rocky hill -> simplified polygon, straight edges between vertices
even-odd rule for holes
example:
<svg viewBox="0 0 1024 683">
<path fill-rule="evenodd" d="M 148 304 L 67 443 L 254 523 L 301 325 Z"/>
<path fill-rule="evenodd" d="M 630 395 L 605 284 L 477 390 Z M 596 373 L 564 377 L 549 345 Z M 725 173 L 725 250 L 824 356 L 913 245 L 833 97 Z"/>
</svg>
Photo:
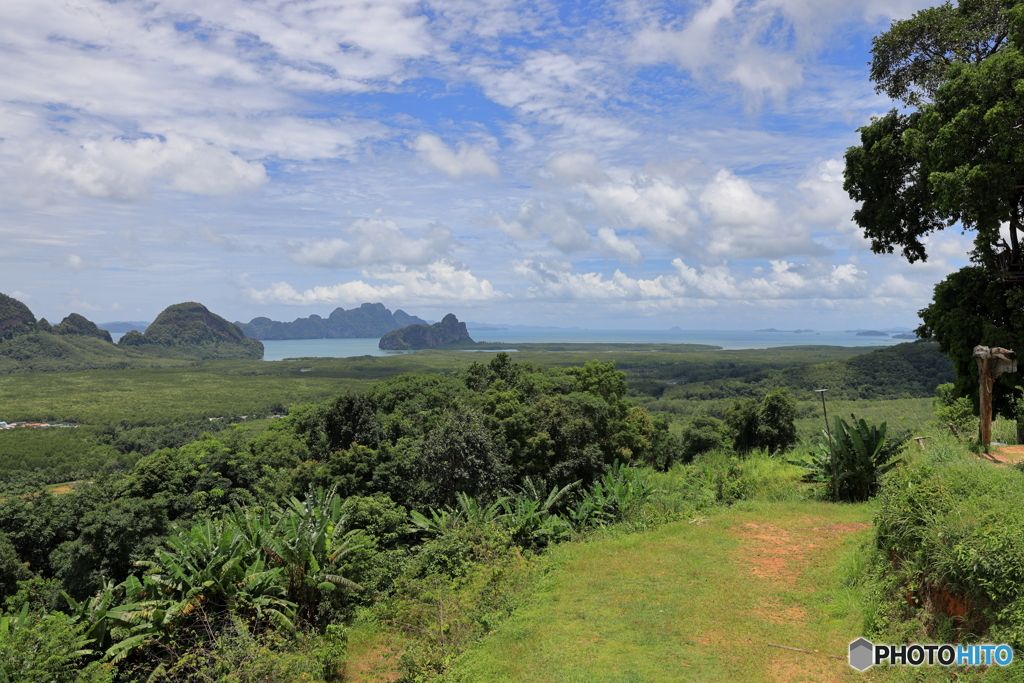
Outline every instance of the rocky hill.
<svg viewBox="0 0 1024 683">
<path fill-rule="evenodd" d="M 315 314 L 289 322 L 275 321 L 265 317 L 256 317 L 248 323 L 235 323 L 249 338 L 271 340 L 294 339 L 357 338 L 372 338 L 379 337 L 388 332 L 412 324 L 426 324 L 424 320 L 406 313 L 400 309 L 392 312 L 380 303 L 364 303 L 358 308 L 348 310 L 338 307 L 326 319 Z"/>
<path fill-rule="evenodd" d="M 195 302 L 186 302 L 166 307 L 142 334 L 135 329 L 125 333 L 118 343 L 119 347 L 161 353 L 168 351 L 201 358 L 261 359 L 263 355 L 263 344 L 257 340 L 248 338 L 237 325 L 211 312 L 202 304 Z"/>
<path fill-rule="evenodd" d="M 80 314 L 71 313 L 56 325 L 51 325 L 45 318 L 37 320 L 32 312 L 23 302 L 0 293 L 0 374 L 34 372 L 176 366 L 206 359 L 262 359 L 263 343 L 248 338 L 232 323 L 212 313 L 201 304 L 190 302 L 167 307 L 143 335 L 136 331 L 128 332 L 115 346 L 109 333 Z"/>
<path fill-rule="evenodd" d="M 52 333 L 60 335 L 76 335 L 92 337 L 105 341 L 109 343 L 113 343 L 112 338 L 109 331 L 99 328 L 95 323 L 76 313 L 72 313 L 66 317 L 57 325 L 52 327 Z"/>
<path fill-rule="evenodd" d="M 29 308 L 20 301 L 4 294 L 0 293 L 0 339 L 9 339 L 18 334 L 35 330 L 36 319 Z"/>
<path fill-rule="evenodd" d="M 414 324 L 389 332 L 381 337 L 378 348 L 386 350 L 412 350 L 441 347 L 464 343 L 474 343 L 468 334 L 465 323 L 459 322 L 454 314 L 449 313 L 438 323 L 432 325 L 424 324 Z"/>
</svg>

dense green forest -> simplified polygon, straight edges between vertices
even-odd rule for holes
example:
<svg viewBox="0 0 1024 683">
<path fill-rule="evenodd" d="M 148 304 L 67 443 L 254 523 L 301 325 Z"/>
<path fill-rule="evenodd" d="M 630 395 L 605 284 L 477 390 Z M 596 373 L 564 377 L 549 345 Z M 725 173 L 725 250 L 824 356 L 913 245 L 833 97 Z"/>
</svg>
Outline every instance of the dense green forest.
<svg viewBox="0 0 1024 683">
<path fill-rule="evenodd" d="M 11 430 L 0 432 L 0 489 L 78 480 L 104 467 L 115 468 L 162 447 L 177 447 L 210 431 L 286 413 L 290 407 L 324 400 L 342 390 L 364 391 L 378 381 L 407 372 L 444 374 L 463 371 L 482 354 L 457 351 L 429 351 L 406 355 L 341 359 L 311 359 L 279 362 L 223 361 L 188 362 L 187 367 L 14 374 L 0 379 L 0 420 L 78 424 L 77 429 Z M 735 399 L 765 396 L 773 385 L 765 378 L 779 376 L 791 378 L 784 386 L 800 401 L 799 423 L 806 436 L 817 431 L 812 419 L 820 417 L 820 404 L 809 397 L 814 388 L 833 387 L 830 397 L 858 399 L 865 390 L 874 398 L 932 397 L 936 385 L 950 380 L 934 344 L 903 344 L 877 351 L 839 347 L 792 347 L 765 350 L 727 351 L 683 345 L 522 345 L 514 357 L 551 368 L 574 367 L 600 356 L 625 372 L 629 400 L 669 419 L 671 432 L 678 434 L 692 415 L 709 414 L 721 419 Z M 747 390 L 741 380 L 759 383 L 761 389 Z M 834 381 L 844 377 L 853 391 Z M 705 394 L 724 398 L 696 400 Z"/>
<path fill-rule="evenodd" d="M 839 399 L 887 399 L 932 396 L 936 385 L 954 381 L 952 362 L 939 352 L 936 344 L 920 343 L 905 343 L 832 362 L 756 368 L 730 361 L 720 361 L 712 366 L 694 367 L 685 363 L 636 369 L 637 378 L 629 383 L 638 390 L 666 400 L 679 399 L 703 400 L 760 396 L 777 387 L 784 387 L 800 398 L 810 398 L 815 389 L 828 388 L 832 397 Z M 638 377 L 651 378 L 648 382 L 640 382 Z M 623 369 L 629 372 L 629 364 L 622 364 Z"/>
</svg>

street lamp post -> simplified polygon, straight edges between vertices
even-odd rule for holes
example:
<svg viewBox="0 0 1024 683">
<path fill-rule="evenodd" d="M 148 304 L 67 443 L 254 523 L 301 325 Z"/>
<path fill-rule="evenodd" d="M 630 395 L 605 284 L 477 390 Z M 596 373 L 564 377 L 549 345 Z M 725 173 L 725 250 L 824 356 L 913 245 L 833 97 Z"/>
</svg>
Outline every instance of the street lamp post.
<svg viewBox="0 0 1024 683">
<path fill-rule="evenodd" d="M 833 446 L 833 440 L 831 436 L 830 426 L 827 417 L 827 411 L 824 393 L 829 389 L 820 389 L 814 391 L 820 395 L 822 401 L 824 418 L 826 426 L 826 430 L 829 446 L 831 467 L 833 476 L 833 490 L 834 500 L 838 502 L 838 467 Z"/>
</svg>

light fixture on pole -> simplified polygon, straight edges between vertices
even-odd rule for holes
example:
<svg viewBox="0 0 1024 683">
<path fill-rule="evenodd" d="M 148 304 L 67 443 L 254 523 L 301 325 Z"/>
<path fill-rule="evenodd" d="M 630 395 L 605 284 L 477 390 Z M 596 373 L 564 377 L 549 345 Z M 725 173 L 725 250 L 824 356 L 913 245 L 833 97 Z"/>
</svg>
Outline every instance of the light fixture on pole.
<svg viewBox="0 0 1024 683">
<path fill-rule="evenodd" d="M 834 501 L 838 502 L 838 464 L 836 460 L 830 429 L 827 417 L 827 411 L 824 393 L 829 389 L 819 389 L 814 392 L 820 394 L 822 402 L 823 411 L 830 454 L 830 459 L 833 478 L 833 497 Z"/>
<path fill-rule="evenodd" d="M 824 393 L 828 391 L 828 389 L 819 389 L 814 391 L 819 394 L 822 401 L 824 418 L 826 426 L 826 430 L 829 438 L 831 444 L 831 437 L 829 424 L 827 418 L 827 412 Z"/>
</svg>

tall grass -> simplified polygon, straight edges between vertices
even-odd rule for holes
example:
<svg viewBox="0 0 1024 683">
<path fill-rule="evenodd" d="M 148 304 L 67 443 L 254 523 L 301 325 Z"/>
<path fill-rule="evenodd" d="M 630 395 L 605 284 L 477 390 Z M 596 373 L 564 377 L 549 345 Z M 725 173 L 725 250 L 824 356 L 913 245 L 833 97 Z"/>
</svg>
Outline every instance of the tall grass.
<svg viewBox="0 0 1024 683">
<path fill-rule="evenodd" d="M 867 625 L 876 633 L 893 637 L 968 640 L 986 638 L 1020 647 L 1024 644 L 1024 509 L 1019 505 L 1024 496 L 1024 475 L 1019 469 L 1005 467 L 977 458 L 956 438 L 939 432 L 928 443 L 927 450 L 912 448 L 906 452 L 906 464 L 887 475 L 876 515 L 875 604 Z"/>
</svg>

